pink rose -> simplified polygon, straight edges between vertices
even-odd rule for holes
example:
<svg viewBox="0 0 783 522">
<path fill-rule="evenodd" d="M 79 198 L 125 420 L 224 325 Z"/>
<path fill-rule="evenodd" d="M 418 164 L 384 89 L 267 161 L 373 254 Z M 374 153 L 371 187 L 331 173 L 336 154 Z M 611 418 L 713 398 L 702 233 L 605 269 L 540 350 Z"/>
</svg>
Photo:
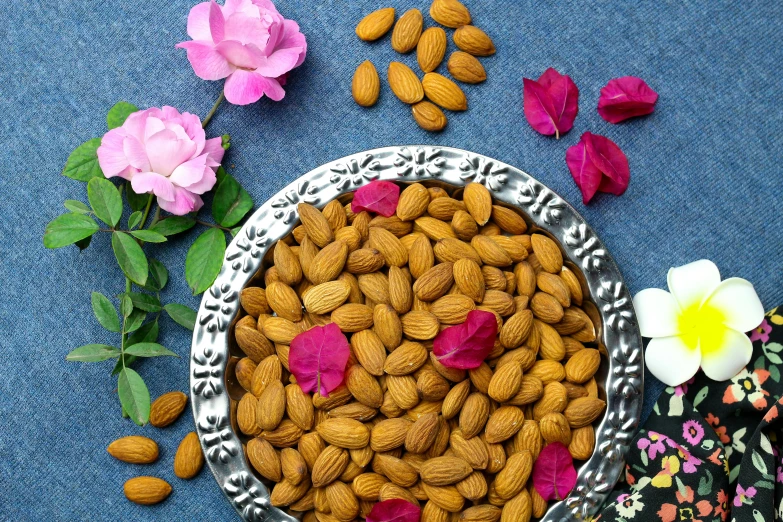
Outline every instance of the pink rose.
<svg viewBox="0 0 783 522">
<path fill-rule="evenodd" d="M 285 96 L 283 75 L 304 62 L 307 46 L 305 37 L 299 30 L 298 23 L 283 18 L 270 0 L 226 0 L 225 5 L 220 6 L 213 1 L 198 4 L 192 8 L 188 17 L 187 32 L 193 40 L 177 44 L 177 48 L 185 48 L 190 62 L 197 76 L 206 80 L 217 80 L 226 78 L 224 89 L 226 99 L 233 104 L 244 105 L 255 102 L 265 95 L 278 102 Z"/>
<path fill-rule="evenodd" d="M 107 178 L 118 176 L 130 181 L 134 193 L 155 193 L 159 205 L 162 209 L 176 215 L 183 215 L 201 208 L 203 201 L 199 195 L 211 190 L 216 181 L 216 173 L 224 154 L 220 137 L 207 140 L 199 117 L 186 112 L 181 114 L 173 107 L 165 106 L 161 109 L 152 108 L 130 114 L 122 126 L 111 130 L 104 135 L 97 153 L 100 167 Z"/>
</svg>

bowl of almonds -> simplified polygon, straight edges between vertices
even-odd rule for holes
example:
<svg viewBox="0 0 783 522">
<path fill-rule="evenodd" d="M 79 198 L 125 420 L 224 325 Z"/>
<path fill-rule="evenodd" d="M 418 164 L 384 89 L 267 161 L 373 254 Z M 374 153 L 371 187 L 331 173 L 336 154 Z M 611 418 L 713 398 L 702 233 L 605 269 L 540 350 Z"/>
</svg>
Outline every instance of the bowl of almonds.
<svg viewBox="0 0 783 522">
<path fill-rule="evenodd" d="M 408 146 L 378 149 L 336 160 L 304 175 L 256 210 L 228 248 L 220 275 L 204 297 L 198 315 L 191 353 L 192 408 L 206 461 L 224 493 L 245 521 L 474 521 L 581 520 L 595 513 L 623 472 L 625 453 L 639 423 L 643 385 L 642 345 L 629 293 L 609 253 L 577 212 L 545 186 L 517 168 L 480 155 L 456 149 Z"/>
</svg>

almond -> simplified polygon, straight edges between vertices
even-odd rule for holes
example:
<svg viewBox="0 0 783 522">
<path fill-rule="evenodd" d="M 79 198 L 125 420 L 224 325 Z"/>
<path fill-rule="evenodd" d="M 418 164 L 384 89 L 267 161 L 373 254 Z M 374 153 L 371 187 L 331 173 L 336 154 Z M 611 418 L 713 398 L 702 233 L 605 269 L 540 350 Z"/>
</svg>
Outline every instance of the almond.
<svg viewBox="0 0 783 522">
<path fill-rule="evenodd" d="M 564 266 L 561 271 L 560 277 L 568 289 L 571 299 L 577 306 L 581 306 L 583 298 L 583 293 L 580 281 L 574 271 Z M 567 304 L 563 306 L 569 306 Z"/>
<path fill-rule="evenodd" d="M 478 264 L 474 261 L 470 259 L 459 259 L 453 266 L 453 275 L 454 281 L 461 292 L 476 302 L 483 301 L 485 290 L 485 284 L 481 270 Z"/>
<path fill-rule="evenodd" d="M 173 423 L 183 412 L 187 402 L 187 395 L 179 391 L 173 391 L 160 396 L 151 404 L 149 418 L 149 423 L 154 426 L 159 428 L 167 426 Z"/>
<path fill-rule="evenodd" d="M 536 290 L 537 282 L 536 273 L 528 261 L 523 261 L 515 265 L 514 269 L 514 273 L 516 277 L 517 285 L 517 291 L 520 295 L 525 296 L 532 297 Z"/>
<path fill-rule="evenodd" d="M 396 311 L 389 305 L 376 305 L 373 311 L 374 326 L 373 330 L 386 348 L 391 351 L 395 349 L 400 345 L 402 337 L 402 323 Z"/>
<path fill-rule="evenodd" d="M 262 431 L 258 425 L 256 417 L 257 407 L 257 399 L 253 394 L 248 392 L 243 395 L 237 406 L 236 418 L 238 426 L 241 432 L 247 435 L 254 436 L 258 435 Z"/>
<path fill-rule="evenodd" d="M 392 450 L 398 448 L 403 445 L 406 439 L 408 431 L 412 425 L 411 421 L 404 418 L 396 418 L 379 421 L 372 429 L 370 443 L 373 450 L 377 452 L 383 452 Z"/>
<path fill-rule="evenodd" d="M 506 502 L 502 509 L 500 522 L 529 522 L 532 510 L 532 502 L 529 494 L 527 490 L 523 489 L 521 492 Z"/>
<path fill-rule="evenodd" d="M 540 337 L 539 354 L 542 359 L 557 361 L 562 360 L 565 355 L 565 348 L 562 339 L 555 329 L 550 325 L 534 319 L 534 327 Z"/>
<path fill-rule="evenodd" d="M 318 410 L 328 411 L 348 403 L 353 397 L 345 385 L 340 385 L 325 397 L 321 396 L 320 393 L 315 393 L 312 398 L 313 404 Z"/>
<path fill-rule="evenodd" d="M 377 102 L 380 91 L 380 81 L 378 73 L 372 62 L 365 60 L 357 68 L 353 76 L 352 83 L 352 95 L 355 102 L 362 107 L 371 107 Z"/>
<path fill-rule="evenodd" d="M 304 227 L 308 237 L 318 246 L 322 248 L 333 241 L 334 238 L 332 229 L 328 221 L 318 209 L 311 205 L 306 203 L 300 203 L 297 208 L 299 213 L 300 219 Z"/>
<path fill-rule="evenodd" d="M 377 334 L 371 330 L 363 330 L 355 333 L 350 340 L 353 353 L 359 362 L 371 375 L 382 376 L 384 372 L 383 368 L 386 360 L 386 352 L 381 340 Z"/>
<path fill-rule="evenodd" d="M 280 382 L 282 377 L 282 366 L 277 355 L 272 355 L 261 361 L 254 372 L 251 383 L 251 391 L 256 397 L 260 397 L 267 386 L 274 382 Z"/>
<path fill-rule="evenodd" d="M 497 369 L 493 375 L 489 384 L 488 393 L 491 398 L 501 403 L 509 400 L 517 394 L 521 386 L 523 375 L 522 369 L 520 365 L 516 363 L 511 363 Z"/>
<path fill-rule="evenodd" d="M 392 375 L 399 376 L 411 374 L 417 370 L 425 363 L 428 358 L 428 351 L 422 344 L 415 342 L 405 342 L 387 356 L 384 368 L 385 373 Z"/>
<path fill-rule="evenodd" d="M 452 238 L 444 238 L 436 243 L 433 248 L 434 256 L 440 263 L 449 262 L 453 263 L 463 258 L 467 258 L 472 260 L 478 264 L 482 263 L 481 259 L 473 247 L 463 241 Z"/>
<path fill-rule="evenodd" d="M 342 270 L 346 262 L 348 255 L 348 249 L 346 244 L 341 241 L 335 241 L 322 249 L 315 257 L 312 261 L 309 267 L 309 279 L 315 286 L 336 279 Z M 267 288 L 267 298 L 269 292 Z"/>
<path fill-rule="evenodd" d="M 429 340 L 434 338 L 439 332 L 439 328 L 440 324 L 436 316 L 426 311 L 411 311 L 401 317 L 402 328 L 404 335 L 414 340 Z"/>
<path fill-rule="evenodd" d="M 313 427 L 314 411 L 312 401 L 308 395 L 304 392 L 298 384 L 290 384 L 285 387 L 285 408 L 289 419 L 302 430 L 307 431 Z"/>
<path fill-rule="evenodd" d="M 378 413 L 377 409 L 365 405 L 359 402 L 353 402 L 345 405 L 336 407 L 328 412 L 328 416 L 331 418 L 349 418 L 363 422 L 373 419 Z"/>
<path fill-rule="evenodd" d="M 474 471 L 455 485 L 460 494 L 467 499 L 473 501 L 477 501 L 488 494 L 488 485 L 486 479 L 482 473 L 478 471 Z"/>
<path fill-rule="evenodd" d="M 450 434 L 450 445 L 456 456 L 461 458 L 469 463 L 474 470 L 486 469 L 489 458 L 487 446 L 483 440 L 479 437 L 465 438 L 461 430 L 457 429 Z"/>
<path fill-rule="evenodd" d="M 197 434 L 194 432 L 189 432 L 183 439 L 179 445 L 175 455 L 173 467 L 176 476 L 183 479 L 190 479 L 196 476 L 200 471 L 204 463 L 204 457 Z"/>
<path fill-rule="evenodd" d="M 566 379 L 574 383 L 582 384 L 588 381 L 596 372 L 600 364 L 601 357 L 598 350 L 585 348 L 578 351 L 571 357 L 565 365 L 565 369 Z"/>
<path fill-rule="evenodd" d="M 553 412 L 545 415 L 539 420 L 540 429 L 542 436 L 547 443 L 559 442 L 566 446 L 570 445 L 572 435 L 569 423 L 563 414 Z"/>
<path fill-rule="evenodd" d="M 433 486 L 445 486 L 455 484 L 469 476 L 473 471 L 472 467 L 464 460 L 457 457 L 443 456 L 423 461 L 420 471 L 422 481 Z"/>
<path fill-rule="evenodd" d="M 412 276 L 416 279 L 420 278 L 425 272 L 434 266 L 434 255 L 432 247 L 429 240 L 426 236 L 422 235 L 413 242 L 410 248 L 409 255 L 409 268 Z"/>
<path fill-rule="evenodd" d="M 516 395 L 509 400 L 509 404 L 519 406 L 531 404 L 539 399 L 543 394 L 543 383 L 539 378 L 529 375 L 523 375 L 520 388 Z"/>
<path fill-rule="evenodd" d="M 270 504 L 277 507 L 287 506 L 296 502 L 302 498 L 311 487 L 310 480 L 303 480 L 298 484 L 294 484 L 288 480 L 284 479 L 276 484 L 273 488 L 270 495 Z"/>
<path fill-rule="evenodd" d="M 438 220 L 429 216 L 423 216 L 415 220 L 414 231 L 422 233 L 432 240 L 436 241 L 445 238 L 452 238 L 456 237 L 454 232 L 450 225 L 440 220 Z"/>
<path fill-rule="evenodd" d="M 151 439 L 141 436 L 127 436 L 118 439 L 109 444 L 106 451 L 115 458 L 121 461 L 133 464 L 148 464 L 157 460 L 159 452 L 157 443 Z"/>
<path fill-rule="evenodd" d="M 518 431 L 513 440 L 513 448 L 514 452 L 525 451 L 529 451 L 534 459 L 537 458 L 543 446 L 543 440 L 540 431 L 538 422 L 533 420 L 526 420 L 523 424 L 522 428 Z"/>
<path fill-rule="evenodd" d="M 453 271 L 453 264 L 449 262 L 444 262 L 436 265 L 429 269 L 417 279 L 413 286 L 413 291 L 420 300 L 424 301 L 433 301 L 446 294 L 454 282 Z"/>
<path fill-rule="evenodd" d="M 266 294 L 271 308 L 278 316 L 296 322 L 302 320 L 302 305 L 295 291 L 289 286 L 281 282 L 275 282 L 268 286 L 266 290 Z"/>
<path fill-rule="evenodd" d="M 320 487 L 325 486 L 337 479 L 345 470 L 349 461 L 349 456 L 348 451 L 337 446 L 328 446 L 325 450 L 320 453 L 313 466 L 311 478 L 313 487 Z"/>
<path fill-rule="evenodd" d="M 496 290 L 487 290 L 485 293 L 484 299 L 481 304 L 483 308 L 492 310 L 502 317 L 510 316 L 514 313 L 516 305 L 512 297 L 507 292 Z"/>
<path fill-rule="evenodd" d="M 292 448 L 284 448 L 281 452 L 281 467 L 284 478 L 294 485 L 299 485 L 306 476 L 307 474 L 307 465 L 301 454 L 296 450 Z"/>
<path fill-rule="evenodd" d="M 369 14 L 362 19 L 357 26 L 355 31 L 358 37 L 364 41 L 373 41 L 379 39 L 389 31 L 394 23 L 395 12 L 394 8 L 383 8 Z"/>
<path fill-rule="evenodd" d="M 470 438 L 479 434 L 484 427 L 488 419 L 490 407 L 489 399 L 482 393 L 472 393 L 467 398 L 461 410 L 459 421 L 459 426 L 465 438 Z"/>
<path fill-rule="evenodd" d="M 365 296 L 367 298 L 378 304 L 390 304 L 389 287 L 388 277 L 383 272 L 376 272 L 368 274 L 362 274 L 357 277 L 360 289 Z"/>
<path fill-rule="evenodd" d="M 258 438 L 253 438 L 248 441 L 247 446 L 247 453 L 248 459 L 255 470 L 264 477 L 272 481 L 277 482 L 282 479 L 282 474 L 280 458 L 277 452 L 268 441 Z"/>
<path fill-rule="evenodd" d="M 312 470 L 318 457 L 325 449 L 325 444 L 323 440 L 317 432 L 311 432 L 303 435 L 296 446 L 299 452 L 305 460 L 308 466 L 308 469 Z"/>
<path fill-rule="evenodd" d="M 568 403 L 567 391 L 563 385 L 558 382 L 552 382 L 545 385 L 542 397 L 536 402 L 533 408 L 533 419 L 539 420 L 549 413 L 555 412 L 558 413 L 563 411 Z"/>
<path fill-rule="evenodd" d="M 354 493 L 359 499 L 371 501 L 377 501 L 380 493 L 381 487 L 385 484 L 389 482 L 387 478 L 382 475 L 375 473 L 363 473 L 353 479 L 352 488 Z"/>
<path fill-rule="evenodd" d="M 475 309 L 475 303 L 470 297 L 458 294 L 454 294 L 444 296 L 433 302 L 429 312 L 436 316 L 442 324 L 451 325 L 464 323 L 467 318 L 468 313 Z"/>
<path fill-rule="evenodd" d="M 433 27 L 426 30 L 422 33 L 417 46 L 417 60 L 422 71 L 426 73 L 434 71 L 441 63 L 445 55 L 447 44 L 447 39 L 445 31 L 441 28 L 437 27 Z"/>
<path fill-rule="evenodd" d="M 349 284 L 344 280 L 337 280 L 320 284 L 313 287 L 307 292 L 303 300 L 306 311 L 316 314 L 324 314 L 332 311 L 344 303 L 350 294 L 351 288 Z"/>
<path fill-rule="evenodd" d="M 256 416 L 259 427 L 265 430 L 274 430 L 280 423 L 285 412 L 285 391 L 282 382 L 278 380 L 274 380 L 265 387 L 257 402 L 257 411 Z"/>
<path fill-rule="evenodd" d="M 471 240 L 479 231 L 477 224 L 470 214 L 465 211 L 459 210 L 454 215 L 451 222 L 451 226 L 457 238 L 466 241 Z"/>
<path fill-rule="evenodd" d="M 444 418 L 449 419 L 453 418 L 459 413 L 466 401 L 470 391 L 470 380 L 465 380 L 452 387 L 451 389 L 444 399 L 442 410 Z"/>
<path fill-rule="evenodd" d="M 400 376 L 388 375 L 385 380 L 389 393 L 396 404 L 403 409 L 409 409 L 415 407 L 419 402 L 418 392 L 415 379 L 411 375 Z"/>
<path fill-rule="evenodd" d="M 441 109 L 434 104 L 428 101 L 421 101 L 412 105 L 412 114 L 415 121 L 422 129 L 432 132 L 437 132 L 443 130 L 446 126 L 448 122 L 447 118 Z"/>
<path fill-rule="evenodd" d="M 352 226 L 344 226 L 335 231 L 335 240 L 344 242 L 348 248 L 348 252 L 352 252 L 359 248 L 362 242 L 361 232 L 356 228 Z M 343 209 L 339 210 L 345 215 Z"/>
<path fill-rule="evenodd" d="M 463 202 L 449 197 L 433 199 L 428 206 L 427 212 L 433 217 L 440 220 L 447 221 L 451 220 L 457 211 L 464 211 L 466 207 Z"/>
<path fill-rule="evenodd" d="M 296 285 L 302 280 L 302 271 L 301 266 L 297 257 L 294 253 L 289 245 L 282 241 L 278 241 L 275 245 L 273 253 L 274 266 L 276 267 L 281 281 L 288 285 Z"/>
<path fill-rule="evenodd" d="M 415 453 L 423 453 L 427 451 L 434 442 L 438 433 L 439 423 L 439 418 L 438 414 L 433 412 L 424 415 L 414 422 L 413 426 L 408 430 L 405 443 L 405 447 L 408 452 Z"/>
<path fill-rule="evenodd" d="M 450 522 L 452 514 L 447 511 L 439 507 L 433 502 L 427 502 L 421 512 L 421 522 Z"/>
<path fill-rule="evenodd" d="M 415 505 L 419 505 L 418 500 L 413 493 L 410 488 L 404 488 L 390 482 L 383 485 L 380 490 L 377 500 L 382 502 L 386 500 L 395 499 L 402 499 Z"/>
<path fill-rule="evenodd" d="M 501 498 L 510 499 L 522 491 L 527 481 L 532 470 L 533 457 L 528 450 L 523 450 L 510 456 L 507 461 L 505 468 L 496 475 L 494 483 L 496 492 Z"/>
<path fill-rule="evenodd" d="M 490 504 L 479 504 L 466 509 L 460 514 L 460 520 L 463 520 L 467 522 L 496 522 L 500 519 L 501 513 L 501 508 Z"/>
<path fill-rule="evenodd" d="M 347 449 L 359 449 L 365 447 L 369 442 L 370 436 L 370 432 L 368 428 L 360 422 L 352 419 L 337 419 L 327 419 L 317 426 L 317 431 L 327 443 Z"/>
<path fill-rule="evenodd" d="M 125 482 L 124 487 L 124 495 L 132 502 L 143 505 L 153 505 L 161 502 L 167 498 L 172 490 L 171 486 L 165 481 L 156 477 L 142 476 L 132 478 Z"/>
<path fill-rule="evenodd" d="M 359 364 L 354 364 L 345 373 L 345 383 L 352 395 L 361 403 L 372 408 L 379 408 L 383 402 L 383 392 L 379 383 L 370 373 Z"/>
<path fill-rule="evenodd" d="M 561 272 L 563 265 L 563 258 L 559 247 L 553 240 L 541 234 L 533 234 L 531 237 L 532 247 L 537 259 L 540 263 L 543 270 L 553 274 L 557 274 Z"/>
<path fill-rule="evenodd" d="M 485 264 L 494 267 L 505 267 L 510 265 L 514 262 L 511 257 L 499 244 L 488 237 L 483 235 L 475 235 L 471 241 L 471 245 Z M 503 276 L 503 285 L 505 288 L 505 276 Z"/>
<path fill-rule="evenodd" d="M 391 42 L 392 48 L 396 51 L 403 54 L 407 53 L 415 49 L 417 45 L 422 32 L 423 24 L 423 17 L 421 13 L 418 9 L 410 9 L 401 16 L 395 25 L 392 33 Z"/>
<path fill-rule="evenodd" d="M 252 319 L 252 316 L 247 316 L 239 321 L 235 326 L 234 332 L 237 343 L 242 351 L 251 359 L 255 362 L 259 362 L 268 356 L 274 353 L 274 347 L 270 341 L 262 334 L 260 329 L 257 324 L 253 325 L 245 319 Z"/>
<path fill-rule="evenodd" d="M 369 248 L 362 248 L 354 251 L 349 254 L 345 265 L 345 269 L 352 274 L 366 274 L 374 272 L 382 268 L 385 262 L 385 258 L 378 250 Z"/>
<path fill-rule="evenodd" d="M 369 233 L 369 246 L 379 251 L 383 256 L 388 266 L 393 266 L 404 267 L 408 260 L 408 252 L 397 237 L 389 231 L 379 227 L 371 227 Z"/>
<path fill-rule="evenodd" d="M 565 378 L 565 371 L 563 366 L 559 362 L 552 360 L 537 360 L 525 375 L 539 378 L 545 386 L 546 385 L 552 382 L 559 382 Z"/>
<path fill-rule="evenodd" d="M 455 79 L 464 83 L 474 84 L 482 82 L 486 80 L 486 74 L 485 70 L 479 61 L 473 55 L 460 51 L 454 51 L 451 55 L 448 61 L 447 66 L 449 72 Z"/>
<path fill-rule="evenodd" d="M 257 318 L 259 315 L 271 312 L 266 299 L 264 289 L 257 287 L 248 287 L 243 289 L 240 295 L 240 301 L 243 308 L 250 315 Z"/>
<path fill-rule="evenodd" d="M 469 24 L 471 20 L 470 14 L 467 8 L 457 0 L 434 0 L 430 8 L 430 15 L 437 23 L 450 28 L 457 28 L 461 26 Z"/>
<path fill-rule="evenodd" d="M 475 56 L 488 56 L 495 53 L 495 48 L 492 41 L 483 30 L 471 25 L 463 25 L 454 32 L 453 39 L 458 48 L 465 52 Z"/>
<path fill-rule="evenodd" d="M 536 277 L 536 284 L 540 290 L 554 297 L 563 308 L 568 308 L 571 303 L 570 290 L 561 277 L 547 272 L 540 272 Z"/>
<path fill-rule="evenodd" d="M 417 388 L 421 396 L 424 401 L 442 401 L 450 390 L 450 384 L 439 374 L 435 371 L 430 369 L 425 369 L 418 373 L 417 384 Z"/>
<path fill-rule="evenodd" d="M 595 435 L 594 428 L 589 425 L 571 430 L 571 441 L 568 447 L 569 451 L 574 459 L 579 460 L 586 460 L 590 458 L 595 448 Z"/>
<path fill-rule="evenodd" d="M 418 479 L 418 473 L 414 467 L 409 463 L 393 456 L 385 454 L 376 453 L 373 462 L 373 467 L 374 471 L 382 473 L 393 483 L 401 487 L 409 487 L 414 485 Z"/>
<path fill-rule="evenodd" d="M 288 419 L 284 419 L 274 430 L 268 431 L 262 431 L 262 433 L 258 436 L 268 441 L 271 445 L 280 448 L 291 447 L 297 444 L 304 432 L 298 426 Z"/>
<path fill-rule="evenodd" d="M 512 349 L 522 345 L 528 337 L 533 326 L 533 313 L 529 310 L 523 310 L 514 314 L 508 318 L 500 330 L 499 340 L 505 348 Z"/>
<path fill-rule="evenodd" d="M 563 412 L 564 416 L 568 421 L 571 428 L 580 428 L 588 425 L 598 418 L 603 411 L 606 405 L 604 401 L 596 398 L 588 397 L 584 397 L 575 399 L 569 403 Z"/>
<path fill-rule="evenodd" d="M 478 183 L 468 183 L 464 189 L 463 198 L 464 203 L 468 211 L 479 225 L 485 225 L 490 219 L 492 211 L 492 202 L 490 194 L 486 187 L 482 184 Z"/>
<path fill-rule="evenodd" d="M 430 197 L 426 188 L 422 185 L 418 183 L 413 183 L 403 190 L 400 195 L 396 211 L 397 216 L 403 221 L 410 221 L 416 219 L 425 212 L 430 201 Z"/>
<path fill-rule="evenodd" d="M 430 72 L 426 73 L 421 83 L 423 91 L 427 98 L 437 105 L 447 110 L 456 111 L 466 111 L 468 107 L 465 95 L 458 85 L 449 79 L 437 73 Z"/>
<path fill-rule="evenodd" d="M 334 310 L 331 315 L 331 320 L 338 325 L 343 332 L 357 332 L 371 327 L 373 323 L 373 310 L 367 306 L 362 304 L 352 304 L 348 303 L 341 306 Z"/>
<path fill-rule="evenodd" d="M 421 101 L 424 95 L 423 87 L 421 82 L 414 72 L 406 65 L 399 62 L 390 62 L 387 73 L 387 80 L 392 91 L 403 103 L 414 104 Z"/>
<path fill-rule="evenodd" d="M 455 513 L 460 512 L 464 504 L 464 499 L 454 486 L 432 486 L 423 482 L 422 486 L 429 500 L 448 512 Z"/>
<path fill-rule="evenodd" d="M 399 267 L 393 266 L 389 268 L 388 278 L 389 286 L 389 300 L 394 309 L 399 313 L 405 313 L 409 311 L 412 305 L 413 298 L 413 294 L 409 278 L 405 274 Z"/>
<path fill-rule="evenodd" d="M 266 320 L 263 326 L 263 334 L 270 340 L 276 343 L 288 344 L 302 331 L 298 325 L 282 317 L 271 317 Z"/>
</svg>

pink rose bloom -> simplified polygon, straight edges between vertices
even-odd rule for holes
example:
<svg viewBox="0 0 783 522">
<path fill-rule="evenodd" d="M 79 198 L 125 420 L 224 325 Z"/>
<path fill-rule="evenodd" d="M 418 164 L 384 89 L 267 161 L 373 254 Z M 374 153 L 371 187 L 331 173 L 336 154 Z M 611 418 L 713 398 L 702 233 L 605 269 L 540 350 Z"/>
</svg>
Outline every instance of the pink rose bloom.
<svg viewBox="0 0 783 522">
<path fill-rule="evenodd" d="M 176 215 L 183 215 L 201 208 L 203 202 L 200 195 L 212 189 L 216 181 L 216 173 L 224 154 L 221 138 L 206 139 L 199 117 L 186 112 L 181 114 L 173 107 L 165 106 L 161 109 L 153 108 L 130 114 L 122 126 L 111 130 L 104 135 L 97 153 L 100 167 L 107 178 L 118 176 L 130 181 L 134 193 L 155 193 L 159 205 L 162 209 Z"/>
<path fill-rule="evenodd" d="M 226 78 L 224 89 L 226 99 L 233 104 L 244 105 L 256 102 L 264 95 L 278 102 L 286 95 L 282 86 L 285 74 L 302 63 L 305 57 L 307 46 L 305 38 L 295 21 L 283 19 L 270 0 L 226 0 L 225 5 L 220 6 L 213 1 L 198 4 L 192 8 L 188 17 L 187 32 L 193 40 L 177 44 L 177 48 L 184 48 L 196 75 L 205 80 L 217 80 Z"/>
</svg>

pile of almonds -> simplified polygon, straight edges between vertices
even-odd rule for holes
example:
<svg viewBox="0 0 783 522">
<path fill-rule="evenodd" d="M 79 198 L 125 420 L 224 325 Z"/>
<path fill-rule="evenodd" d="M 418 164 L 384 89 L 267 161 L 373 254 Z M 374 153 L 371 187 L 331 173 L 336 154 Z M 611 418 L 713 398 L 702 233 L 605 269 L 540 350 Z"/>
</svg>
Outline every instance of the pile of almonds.
<svg viewBox="0 0 783 522">
<path fill-rule="evenodd" d="M 457 520 L 519 522 L 544 515 L 548 505 L 528 481 L 534 462 L 544 446 L 554 442 L 565 444 L 575 460 L 589 459 L 596 443 L 592 424 L 605 410 L 594 376 L 601 362 L 594 323 L 581 307 L 584 296 L 577 273 L 565 266 L 559 246 L 540 230 L 529 235 L 527 222 L 516 209 L 494 203 L 487 188 L 474 182 L 451 195 L 442 188 L 413 183 L 402 191 L 395 216 L 387 217 L 352 212 L 350 202 L 333 200 L 321 210 L 305 203 L 298 206 L 302 224 L 274 246 L 262 275 L 264 287 L 246 287 L 240 301 L 247 314 L 234 325 L 235 341 L 245 355 L 235 363 L 235 379 L 245 391 L 236 405 L 236 425 L 247 437 L 246 456 L 260 476 L 274 482 L 270 501 L 309 522 L 349 521 L 366 517 L 376 502 L 398 498 L 422 506 L 421 522 Z M 343 384 L 326 396 L 304 393 L 288 369 L 289 344 L 300 332 L 332 322 L 350 339 L 351 353 Z M 495 347 L 480 368 L 467 371 L 443 366 L 432 354 L 432 340 L 445 327 L 461 323 L 474 308 L 494 313 L 499 327 Z"/>
<path fill-rule="evenodd" d="M 389 64 L 387 78 L 391 90 L 403 103 L 410 104 L 415 121 L 424 129 L 430 131 L 440 131 L 447 125 L 447 119 L 441 108 L 451 111 L 463 111 L 467 109 L 467 99 L 461 88 L 447 77 L 435 72 L 445 57 L 447 46 L 447 34 L 441 27 L 431 27 L 423 30 L 424 20 L 420 10 L 413 8 L 404 13 L 395 24 L 395 8 L 383 8 L 367 15 L 356 27 L 356 34 L 362 41 L 374 41 L 382 37 L 394 26 L 391 39 L 392 49 L 404 55 L 416 49 L 418 64 L 424 74 L 422 81 L 412 69 L 403 63 L 394 61 Z M 483 82 L 486 78 L 485 70 L 476 57 L 495 54 L 494 42 L 480 29 L 471 24 L 471 16 L 467 8 L 457 0 L 434 0 L 429 11 L 431 17 L 442 26 L 455 29 L 452 40 L 460 50 L 451 54 L 447 64 L 448 70 L 452 77 L 461 82 L 472 84 Z M 354 74 L 352 85 L 352 95 L 357 104 L 364 107 L 375 105 L 380 92 L 380 81 L 377 70 L 370 60 L 361 63 Z"/>
<path fill-rule="evenodd" d="M 133 464 L 151 464 L 157 460 L 159 453 L 157 442 L 147 437 L 134 435 L 120 438 L 112 442 L 107 448 L 108 453 L 120 461 Z M 138 504 L 147 505 L 156 504 L 166 499 L 172 491 L 171 485 L 161 478 L 150 476 L 140 476 L 128 480 L 124 486 L 125 497 Z M 175 455 L 173 465 L 174 474 L 180 479 L 190 479 L 195 477 L 203 467 L 204 458 L 198 437 L 195 432 L 190 432 L 182 440 Z M 153 427 L 161 428 L 171 425 L 183 412 L 187 403 L 187 395 L 178 391 L 172 391 L 157 398 L 151 405 L 149 422 Z"/>
</svg>

